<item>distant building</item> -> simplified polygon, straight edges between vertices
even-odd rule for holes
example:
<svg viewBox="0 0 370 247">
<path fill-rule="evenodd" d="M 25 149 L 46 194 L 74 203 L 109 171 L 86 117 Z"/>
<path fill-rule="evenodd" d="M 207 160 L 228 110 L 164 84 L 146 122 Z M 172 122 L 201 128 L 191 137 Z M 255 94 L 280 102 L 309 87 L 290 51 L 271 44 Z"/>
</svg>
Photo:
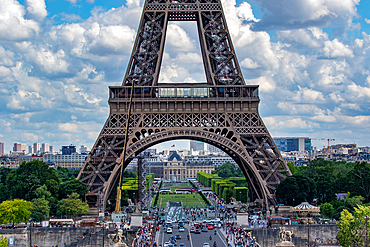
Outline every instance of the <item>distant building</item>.
<svg viewBox="0 0 370 247">
<path fill-rule="evenodd" d="M 62 155 L 69 155 L 77 152 L 76 150 L 76 146 L 72 145 L 68 145 L 70 146 L 62 146 Z"/>
<path fill-rule="evenodd" d="M 156 154 L 157 150 L 155 149 L 148 149 L 144 151 L 148 152 L 150 155 L 151 156 L 157 155 Z"/>
<path fill-rule="evenodd" d="M 49 146 L 49 153 L 53 154 L 54 152 L 54 146 Z"/>
<path fill-rule="evenodd" d="M 38 153 L 41 151 L 41 144 L 39 143 L 33 143 L 33 153 L 37 154 Z"/>
<path fill-rule="evenodd" d="M 33 154 L 33 146 L 31 145 L 32 146 L 28 146 L 28 152 L 29 154 Z"/>
<path fill-rule="evenodd" d="M 190 144 L 190 150 L 193 151 L 204 151 L 204 143 L 199 141 L 192 141 L 191 139 Z"/>
<path fill-rule="evenodd" d="M 211 154 L 212 153 L 218 153 L 223 151 L 218 148 L 212 145 L 208 144 L 207 143 L 207 147 Z"/>
<path fill-rule="evenodd" d="M 237 167 L 237 163 L 229 156 L 195 156 L 193 157 L 188 157 L 184 160 L 186 161 L 195 162 L 201 163 L 199 162 L 208 162 L 214 166 L 214 167 L 218 167 L 228 162 L 233 164 Z"/>
<path fill-rule="evenodd" d="M 22 144 L 20 143 L 14 143 L 13 150 L 13 152 L 21 152 L 22 150 Z"/>
<path fill-rule="evenodd" d="M 312 146 L 311 139 L 308 137 L 283 137 L 281 138 L 273 138 L 274 141 L 279 151 L 284 152 L 298 151 L 302 152 L 306 151 L 309 152 L 312 150 Z"/>
<path fill-rule="evenodd" d="M 83 154 L 89 153 L 89 150 L 87 146 L 81 145 L 80 149 L 80 153 Z"/>
<path fill-rule="evenodd" d="M 5 152 L 5 144 L 2 142 L 0 142 L 0 156 L 4 156 Z"/>
<path fill-rule="evenodd" d="M 176 153 L 178 152 L 174 152 L 169 156 L 168 160 L 163 162 L 163 179 L 170 181 L 185 181 L 189 178 L 196 178 L 198 172 L 202 172 L 211 173 L 215 169 L 211 162 L 204 161 L 200 162 L 197 161 L 193 162 L 189 161 L 185 161 Z"/>
<path fill-rule="evenodd" d="M 43 159 L 44 162 L 48 164 L 55 164 L 55 166 L 63 167 L 68 169 L 71 170 L 81 169 L 83 166 L 85 162 L 85 160 L 88 156 L 88 154 L 79 154 L 75 152 L 74 153 L 66 155 L 67 154 L 44 154 Z"/>
<path fill-rule="evenodd" d="M 14 163 L 17 167 L 18 166 L 24 162 L 28 163 L 29 162 L 34 160 L 38 160 L 43 161 L 43 156 L 41 155 L 21 155 L 17 157 L 14 159 Z"/>
<path fill-rule="evenodd" d="M 18 143 L 14 143 L 13 149 L 13 153 L 24 154 L 27 152 L 27 144 Z"/>
<path fill-rule="evenodd" d="M 49 144 L 47 143 L 43 143 L 41 147 L 41 153 L 48 153 L 49 151 Z"/>
</svg>

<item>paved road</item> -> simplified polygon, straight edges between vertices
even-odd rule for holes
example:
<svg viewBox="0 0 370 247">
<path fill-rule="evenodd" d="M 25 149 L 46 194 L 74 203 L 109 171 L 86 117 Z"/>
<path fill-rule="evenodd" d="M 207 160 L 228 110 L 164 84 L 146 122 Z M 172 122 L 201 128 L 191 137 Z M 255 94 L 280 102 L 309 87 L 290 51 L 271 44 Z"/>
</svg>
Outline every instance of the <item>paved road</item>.
<svg viewBox="0 0 370 247">
<path fill-rule="evenodd" d="M 201 232 L 201 234 L 198 234 L 190 233 L 190 227 L 186 224 L 184 232 L 180 232 L 178 231 L 178 227 L 176 223 L 174 223 L 173 232 L 172 234 L 168 234 L 164 231 L 164 227 L 162 225 L 160 232 L 158 236 L 158 243 L 163 247 L 165 242 L 168 242 L 170 237 L 179 234 L 181 235 L 181 239 L 177 239 L 177 245 L 178 247 L 180 243 L 184 243 L 187 247 L 202 247 L 204 243 L 209 243 L 211 247 L 213 247 L 213 244 L 216 240 L 217 246 L 218 247 L 226 247 L 227 245 L 225 239 L 221 233 L 219 229 L 217 229 L 217 235 L 214 235 L 214 230 L 213 230 L 206 232 Z M 188 241 L 187 237 L 188 233 L 190 237 Z M 209 239 L 210 236 L 212 236 L 212 240 Z"/>
</svg>

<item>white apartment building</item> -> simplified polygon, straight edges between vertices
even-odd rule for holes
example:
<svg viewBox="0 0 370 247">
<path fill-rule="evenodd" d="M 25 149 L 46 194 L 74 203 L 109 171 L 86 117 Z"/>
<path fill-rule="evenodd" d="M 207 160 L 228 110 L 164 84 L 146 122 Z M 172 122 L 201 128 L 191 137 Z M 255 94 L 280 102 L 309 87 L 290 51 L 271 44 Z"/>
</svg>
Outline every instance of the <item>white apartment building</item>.
<svg viewBox="0 0 370 247">
<path fill-rule="evenodd" d="M 82 168 L 85 162 L 85 160 L 88 156 L 88 154 L 82 154 L 74 153 L 70 155 L 54 154 L 44 154 L 43 159 L 44 162 L 49 164 L 52 163 L 56 165 L 57 166 L 66 168 L 70 170 L 74 170 Z"/>
</svg>

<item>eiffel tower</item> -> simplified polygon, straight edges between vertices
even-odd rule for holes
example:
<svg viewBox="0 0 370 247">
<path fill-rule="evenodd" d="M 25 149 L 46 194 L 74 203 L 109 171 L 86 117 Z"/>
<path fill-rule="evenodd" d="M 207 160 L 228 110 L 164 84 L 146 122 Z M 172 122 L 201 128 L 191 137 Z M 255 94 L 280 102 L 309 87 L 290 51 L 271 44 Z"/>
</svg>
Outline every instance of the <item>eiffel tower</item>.
<svg viewBox="0 0 370 247">
<path fill-rule="evenodd" d="M 177 139 L 198 140 L 212 145 L 222 150 L 235 160 L 245 175 L 251 192 L 250 198 L 259 202 L 267 209 L 276 204 L 275 191 L 276 187 L 290 172 L 258 113 L 258 86 L 246 85 L 241 72 L 227 26 L 220 0 L 146 0 L 132 53 L 122 85 L 109 87 L 109 96 L 110 114 L 97 139 L 78 177 L 87 187 L 90 192 L 98 194 L 100 211 L 113 209 L 123 153 L 123 149 L 131 90 L 131 84 L 135 86 L 133 94 L 132 111 L 129 121 L 127 149 L 123 166 L 127 166 L 134 156 L 156 144 Z M 164 47 L 168 21 L 196 21 L 207 84 L 197 83 L 159 84 L 158 82 Z"/>
</svg>

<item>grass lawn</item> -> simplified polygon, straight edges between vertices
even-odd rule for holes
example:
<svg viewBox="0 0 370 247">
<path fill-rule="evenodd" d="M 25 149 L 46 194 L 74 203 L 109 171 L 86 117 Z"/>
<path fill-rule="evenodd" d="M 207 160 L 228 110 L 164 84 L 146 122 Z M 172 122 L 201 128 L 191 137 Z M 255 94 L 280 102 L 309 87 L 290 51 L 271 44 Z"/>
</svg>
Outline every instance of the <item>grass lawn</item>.
<svg viewBox="0 0 370 247">
<path fill-rule="evenodd" d="M 160 208 L 165 208 L 167 202 L 170 201 L 177 202 L 182 201 L 183 206 L 188 207 L 195 207 L 206 208 L 207 206 L 201 198 L 199 194 L 169 194 L 171 195 L 160 194 L 158 200 L 158 205 L 156 205 Z"/>
<path fill-rule="evenodd" d="M 175 192 L 176 189 L 183 188 L 192 188 L 191 184 L 189 183 L 164 183 L 162 187 L 162 189 L 165 188 L 170 188 L 172 192 Z"/>
<path fill-rule="evenodd" d="M 158 204 L 156 205 L 160 208 L 165 208 L 167 202 L 170 201 L 177 202 L 182 201 L 183 206 L 188 207 L 195 207 L 206 208 L 207 204 L 204 202 L 199 194 L 160 194 L 158 200 Z M 191 184 L 189 183 L 164 183 L 162 187 L 163 188 L 170 188 L 173 193 L 176 189 L 183 188 L 192 188 Z M 152 205 L 153 207 L 154 200 L 152 201 Z"/>
</svg>

